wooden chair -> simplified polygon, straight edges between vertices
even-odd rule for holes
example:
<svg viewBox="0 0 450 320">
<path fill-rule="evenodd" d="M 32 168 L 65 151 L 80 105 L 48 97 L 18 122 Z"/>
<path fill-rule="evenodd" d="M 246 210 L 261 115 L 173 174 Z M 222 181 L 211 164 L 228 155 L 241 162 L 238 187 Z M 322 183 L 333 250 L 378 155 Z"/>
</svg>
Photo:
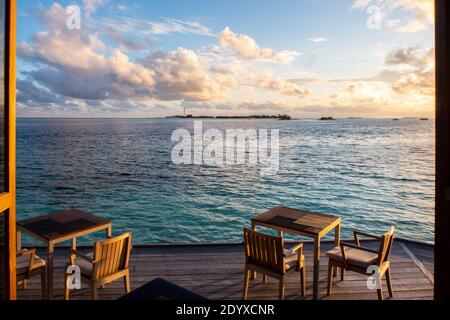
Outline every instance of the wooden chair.
<svg viewBox="0 0 450 320">
<path fill-rule="evenodd" d="M 129 262 L 131 250 L 131 232 L 118 237 L 97 242 L 93 253 L 89 254 L 82 254 L 75 250 L 71 250 L 70 264 L 79 266 L 81 271 L 81 279 L 89 283 L 92 289 L 92 300 L 98 300 L 98 287 L 103 287 L 108 284 L 119 279 L 124 278 L 125 290 L 127 294 L 130 292 L 130 287 Z M 65 299 L 69 301 L 69 289 L 70 276 L 67 274 L 65 284 Z M 81 258 L 76 262 L 76 257 Z"/>
<path fill-rule="evenodd" d="M 33 276 L 40 275 L 41 277 L 42 296 L 44 300 L 47 298 L 47 290 L 46 267 L 46 262 L 38 256 L 36 254 L 36 249 L 24 249 L 17 252 L 16 257 L 16 275 L 17 283 L 22 283 L 25 290 L 28 286 L 28 282 Z"/>
<path fill-rule="evenodd" d="M 378 299 L 383 301 L 383 293 L 381 285 L 381 280 L 385 274 L 390 297 L 393 297 L 393 292 L 391 280 L 389 257 L 390 252 L 393 243 L 395 228 L 391 226 L 391 229 L 381 237 L 361 232 L 354 231 L 355 245 L 342 242 L 339 247 L 333 249 L 326 253 L 327 257 L 329 258 L 328 275 L 328 282 L 327 295 L 331 295 L 332 287 L 333 268 L 338 267 L 342 269 L 341 280 L 344 280 L 344 270 L 353 271 L 362 274 L 367 275 L 369 266 L 377 266 L 379 270 L 377 282 L 380 284 L 380 288 L 377 289 Z M 360 236 L 380 240 L 380 246 L 379 250 L 374 250 L 362 247 L 360 244 Z"/>
<path fill-rule="evenodd" d="M 258 233 L 244 228 L 244 240 L 246 261 L 245 268 L 245 280 L 243 296 L 243 300 L 247 300 L 251 272 L 257 272 L 263 274 L 263 282 L 265 282 L 267 276 L 280 280 L 279 291 L 279 299 L 283 301 L 285 290 L 284 283 L 286 274 L 295 268 L 300 274 L 301 292 L 303 297 L 305 294 L 305 259 L 302 253 L 303 247 L 303 243 L 290 250 L 285 250 L 283 237 L 274 237 Z"/>
</svg>

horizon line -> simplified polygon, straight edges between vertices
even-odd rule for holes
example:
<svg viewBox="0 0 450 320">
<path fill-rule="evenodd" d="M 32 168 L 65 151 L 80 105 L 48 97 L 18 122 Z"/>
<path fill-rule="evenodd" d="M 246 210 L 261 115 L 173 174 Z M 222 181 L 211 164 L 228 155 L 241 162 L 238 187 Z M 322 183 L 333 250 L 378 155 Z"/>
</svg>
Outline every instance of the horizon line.
<svg viewBox="0 0 450 320">
<path fill-rule="evenodd" d="M 16 119 L 94 119 L 134 119 L 155 119 L 171 120 L 175 119 L 184 120 L 192 120 L 199 119 L 206 116 L 195 116 L 191 118 L 184 118 L 182 117 L 178 118 L 170 116 L 152 117 L 66 117 L 41 117 L 17 116 Z M 408 116 L 376 117 L 352 116 L 346 117 L 331 117 L 338 120 L 341 119 L 346 120 L 377 119 L 381 120 L 386 119 L 420 119 L 422 118 L 435 119 L 435 116 L 432 117 L 428 116 Z M 208 116 L 209 117 L 201 120 L 228 120 L 239 119 L 246 116 L 217 116 L 218 118 L 215 116 Z M 317 117 L 292 117 L 292 120 L 320 120 L 321 116 Z M 270 119 L 259 119 L 255 118 L 250 120 L 272 120 Z M 221 117 L 228 117 L 226 118 L 220 118 Z"/>
</svg>

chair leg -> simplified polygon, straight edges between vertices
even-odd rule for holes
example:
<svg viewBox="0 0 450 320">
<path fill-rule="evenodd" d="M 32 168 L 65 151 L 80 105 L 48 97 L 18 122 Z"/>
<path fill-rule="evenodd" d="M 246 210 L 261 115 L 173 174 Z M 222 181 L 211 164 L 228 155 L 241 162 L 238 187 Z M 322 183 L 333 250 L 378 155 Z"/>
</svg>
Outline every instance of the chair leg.
<svg viewBox="0 0 450 320">
<path fill-rule="evenodd" d="M 262 278 L 264 279 L 262 279 L 263 283 L 266 283 L 267 279 L 266 275 L 264 273 Z"/>
<path fill-rule="evenodd" d="M 345 275 L 345 269 L 343 268 L 341 268 L 341 281 L 344 281 Z"/>
<path fill-rule="evenodd" d="M 98 291 L 97 284 L 94 282 L 91 283 L 92 289 L 92 300 L 98 300 Z"/>
<path fill-rule="evenodd" d="M 332 291 L 333 272 L 333 265 L 330 260 L 329 262 L 328 269 L 327 290 L 327 296 L 330 296 Z"/>
<path fill-rule="evenodd" d="M 25 291 L 28 287 L 28 281 L 29 280 L 25 279 L 23 281 L 23 288 Z"/>
<path fill-rule="evenodd" d="M 249 284 L 251 272 L 246 267 L 244 274 L 244 283 L 243 296 L 243 300 L 247 300 Z"/>
<path fill-rule="evenodd" d="M 393 295 L 393 290 L 391 280 L 391 276 L 390 269 L 389 267 L 386 271 L 386 280 L 388 288 L 389 295 L 391 298 L 395 295 Z"/>
<path fill-rule="evenodd" d="M 128 274 L 128 271 L 124 278 L 124 280 L 125 290 L 127 294 L 130 293 L 131 289 L 130 282 L 129 272 Z"/>
<path fill-rule="evenodd" d="M 378 300 L 383 301 L 383 293 L 382 289 L 377 289 Z"/>
<path fill-rule="evenodd" d="M 384 300 L 383 295 L 382 279 L 382 275 L 380 274 L 378 274 L 378 277 L 380 278 L 377 279 L 379 284 L 379 288 L 377 288 L 377 290 L 378 300 L 382 301 Z"/>
<path fill-rule="evenodd" d="M 70 280 L 70 276 L 68 275 L 66 275 L 65 278 L 64 296 L 64 298 L 66 301 L 70 300 L 70 283 L 69 285 Z"/>
<path fill-rule="evenodd" d="M 279 300 L 284 300 L 285 291 L 284 282 L 284 278 L 282 278 L 281 280 L 280 278 L 279 293 Z"/>
<path fill-rule="evenodd" d="M 300 275 L 301 287 L 301 291 L 302 297 L 305 297 L 305 288 L 306 282 L 305 267 L 302 267 L 300 270 Z"/>
<path fill-rule="evenodd" d="M 46 268 L 42 268 L 41 271 L 41 285 L 43 301 L 47 299 L 47 277 Z"/>
</svg>

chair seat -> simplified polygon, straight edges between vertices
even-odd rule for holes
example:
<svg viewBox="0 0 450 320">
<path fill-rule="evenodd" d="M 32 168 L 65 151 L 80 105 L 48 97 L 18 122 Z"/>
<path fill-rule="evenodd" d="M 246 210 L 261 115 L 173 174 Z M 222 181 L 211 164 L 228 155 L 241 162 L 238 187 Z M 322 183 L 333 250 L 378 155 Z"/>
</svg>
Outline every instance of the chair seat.
<svg viewBox="0 0 450 320">
<path fill-rule="evenodd" d="M 16 260 L 16 262 L 17 270 L 16 268 L 17 275 L 21 275 L 27 273 L 29 268 L 30 256 L 26 255 L 28 256 L 18 256 Z M 35 256 L 31 270 L 32 269 L 33 270 L 45 267 L 46 264 L 45 260 L 36 255 Z"/>
<path fill-rule="evenodd" d="M 298 253 L 297 252 L 293 252 L 285 249 L 284 252 L 286 267 L 286 271 L 288 271 L 297 266 Z M 302 255 L 301 260 L 301 265 L 298 267 L 301 267 L 304 263 L 305 258 L 304 255 Z"/>
<path fill-rule="evenodd" d="M 81 273 L 85 275 L 90 276 L 92 275 L 93 268 L 93 264 L 90 262 L 80 257 L 77 257 L 76 260 L 75 264 L 78 266 L 79 266 Z M 84 255 L 92 259 L 93 259 L 94 255 L 93 251 L 89 253 L 85 253 Z"/>
<path fill-rule="evenodd" d="M 376 265 L 378 261 L 378 254 L 371 253 L 366 251 L 345 247 L 345 251 L 348 263 L 357 267 L 366 268 L 372 265 Z M 336 247 L 326 253 L 327 257 L 333 260 L 343 262 L 341 247 Z"/>
</svg>

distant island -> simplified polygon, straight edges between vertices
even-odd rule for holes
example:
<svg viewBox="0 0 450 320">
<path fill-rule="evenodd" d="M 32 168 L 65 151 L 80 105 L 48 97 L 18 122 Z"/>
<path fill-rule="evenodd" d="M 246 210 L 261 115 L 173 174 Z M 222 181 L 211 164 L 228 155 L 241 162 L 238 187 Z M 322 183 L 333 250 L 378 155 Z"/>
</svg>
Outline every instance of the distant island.
<svg viewBox="0 0 450 320">
<path fill-rule="evenodd" d="M 332 121 L 337 120 L 332 117 L 322 117 L 318 120 L 325 121 Z"/>
<path fill-rule="evenodd" d="M 171 118 L 186 119 L 271 119 L 288 120 L 292 120 L 292 116 L 285 114 L 280 114 L 278 115 L 261 115 L 239 116 L 195 116 L 191 115 L 179 116 L 181 115 L 165 117 L 171 120 Z"/>
</svg>

